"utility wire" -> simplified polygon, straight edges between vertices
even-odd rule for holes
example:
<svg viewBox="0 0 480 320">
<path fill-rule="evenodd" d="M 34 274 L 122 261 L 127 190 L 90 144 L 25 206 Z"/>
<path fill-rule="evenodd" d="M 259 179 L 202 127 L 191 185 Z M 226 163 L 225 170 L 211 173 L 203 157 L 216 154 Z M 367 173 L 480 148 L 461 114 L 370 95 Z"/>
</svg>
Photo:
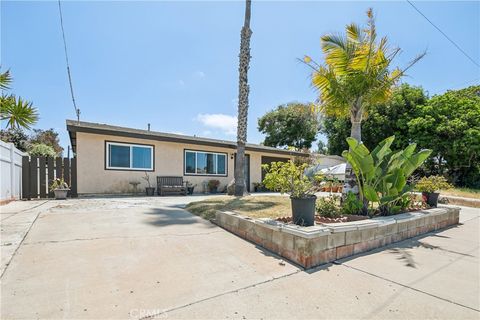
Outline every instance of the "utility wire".
<svg viewBox="0 0 480 320">
<path fill-rule="evenodd" d="M 62 33 L 64 48 L 66 63 L 68 77 L 71 95 L 72 100 L 75 111 L 75 113 L 77 117 L 77 121 L 81 120 L 80 119 L 80 110 L 77 108 L 75 99 L 74 94 L 72 82 L 70 69 L 68 56 L 67 49 L 66 41 L 63 23 L 63 17 L 61 5 L 61 1 L 59 0 L 58 1 L 58 5 L 60 17 L 60 22 Z"/>
<path fill-rule="evenodd" d="M 464 55 L 473 63 L 478 67 L 480 68 L 480 64 L 478 63 L 471 57 L 454 41 L 444 32 L 437 26 L 418 9 L 410 0 L 405 0 L 422 16 L 435 28 L 448 40 Z"/>
</svg>

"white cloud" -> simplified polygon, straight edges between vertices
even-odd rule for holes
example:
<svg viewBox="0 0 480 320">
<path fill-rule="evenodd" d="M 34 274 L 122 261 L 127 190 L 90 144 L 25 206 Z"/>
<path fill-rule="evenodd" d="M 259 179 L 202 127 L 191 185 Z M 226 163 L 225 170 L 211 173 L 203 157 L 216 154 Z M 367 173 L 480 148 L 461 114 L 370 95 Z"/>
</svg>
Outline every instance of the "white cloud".
<svg viewBox="0 0 480 320">
<path fill-rule="evenodd" d="M 193 77 L 196 78 L 203 78 L 207 75 L 202 71 L 197 71 L 193 73 Z"/>
<path fill-rule="evenodd" d="M 236 116 L 232 116 L 224 114 L 197 114 L 196 120 L 202 123 L 206 127 L 213 129 L 217 129 L 221 131 L 225 134 L 232 135 L 236 135 L 237 125 L 237 120 Z"/>
</svg>

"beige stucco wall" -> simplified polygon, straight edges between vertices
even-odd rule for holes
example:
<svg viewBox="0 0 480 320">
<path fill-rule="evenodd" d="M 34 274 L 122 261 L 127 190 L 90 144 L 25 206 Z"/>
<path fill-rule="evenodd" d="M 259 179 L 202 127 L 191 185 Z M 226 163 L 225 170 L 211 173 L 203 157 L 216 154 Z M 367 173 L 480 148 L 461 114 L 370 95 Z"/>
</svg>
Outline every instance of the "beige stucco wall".
<svg viewBox="0 0 480 320">
<path fill-rule="evenodd" d="M 148 172 L 152 186 L 156 186 L 156 176 L 183 176 L 187 180 L 196 185 L 195 192 L 203 192 L 203 182 L 212 179 L 220 180 L 220 191 L 234 178 L 234 161 L 232 157 L 234 149 L 188 144 L 131 138 L 76 132 L 77 175 L 78 179 L 77 189 L 79 194 L 101 194 L 130 193 L 134 191 L 130 182 L 134 181 L 141 182 L 137 189 L 142 191 L 147 184 L 142 177 L 146 174 L 142 171 L 105 170 L 105 141 L 146 144 L 155 145 L 155 172 Z M 220 152 L 227 153 L 227 176 L 187 176 L 183 175 L 184 149 Z M 287 155 L 246 151 L 250 156 L 250 187 L 253 192 L 253 183 L 261 181 L 261 155 L 277 157 L 291 158 Z"/>
</svg>

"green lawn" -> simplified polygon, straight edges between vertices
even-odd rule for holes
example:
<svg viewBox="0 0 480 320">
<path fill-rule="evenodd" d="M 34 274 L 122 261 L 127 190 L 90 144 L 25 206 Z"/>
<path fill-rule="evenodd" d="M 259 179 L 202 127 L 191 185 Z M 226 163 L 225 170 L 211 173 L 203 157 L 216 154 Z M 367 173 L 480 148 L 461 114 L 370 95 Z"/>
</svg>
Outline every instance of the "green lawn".
<svg viewBox="0 0 480 320">
<path fill-rule="evenodd" d="M 291 215 L 290 197 L 276 196 L 247 196 L 239 198 L 240 197 L 226 196 L 220 196 L 212 199 L 190 203 L 186 206 L 186 210 L 205 219 L 214 219 L 216 210 L 231 210 L 237 212 L 242 215 L 248 216 L 254 218 L 275 218 L 289 216 Z"/>
<path fill-rule="evenodd" d="M 449 195 L 454 196 L 471 198 L 480 199 L 480 189 L 460 188 L 454 188 L 452 189 L 439 191 L 443 195 Z"/>
</svg>

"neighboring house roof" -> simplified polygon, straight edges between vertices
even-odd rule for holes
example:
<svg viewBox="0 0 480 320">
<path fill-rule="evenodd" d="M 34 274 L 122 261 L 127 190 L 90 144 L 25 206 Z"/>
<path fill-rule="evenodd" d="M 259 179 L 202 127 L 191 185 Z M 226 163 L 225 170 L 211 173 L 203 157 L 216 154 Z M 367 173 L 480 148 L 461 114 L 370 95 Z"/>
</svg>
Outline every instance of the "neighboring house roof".
<svg viewBox="0 0 480 320">
<path fill-rule="evenodd" d="M 311 155 L 315 157 L 315 158 L 322 159 L 333 159 L 344 163 L 346 162 L 345 158 L 342 157 L 337 155 L 329 155 L 317 154 L 315 153 Z"/>
<path fill-rule="evenodd" d="M 236 142 L 231 141 L 183 135 L 168 133 L 145 130 L 95 123 L 72 120 L 66 120 L 67 130 L 68 130 L 73 151 L 76 152 L 76 132 L 82 132 L 95 134 L 119 136 L 143 139 L 193 144 L 229 148 L 234 149 L 238 148 Z M 307 156 L 310 154 L 302 152 L 286 150 L 255 144 L 246 143 L 246 150 L 273 153 L 294 156 Z"/>
</svg>

